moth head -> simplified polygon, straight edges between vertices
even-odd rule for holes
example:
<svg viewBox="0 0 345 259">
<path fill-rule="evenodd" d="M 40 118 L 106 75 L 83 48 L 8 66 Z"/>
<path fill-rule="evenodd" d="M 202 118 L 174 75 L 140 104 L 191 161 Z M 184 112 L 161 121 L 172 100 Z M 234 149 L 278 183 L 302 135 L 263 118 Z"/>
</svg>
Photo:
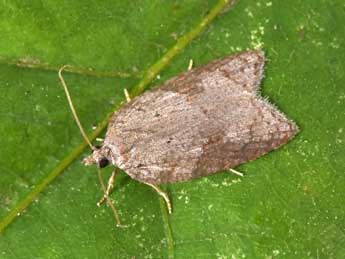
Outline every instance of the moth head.
<svg viewBox="0 0 345 259">
<path fill-rule="evenodd" d="M 92 154 L 84 159 L 83 162 L 86 166 L 87 165 L 97 164 L 99 168 L 103 168 L 107 166 L 110 162 L 108 158 L 109 154 L 109 150 L 108 148 L 100 147 L 95 147 L 97 148 L 92 150 Z"/>
</svg>

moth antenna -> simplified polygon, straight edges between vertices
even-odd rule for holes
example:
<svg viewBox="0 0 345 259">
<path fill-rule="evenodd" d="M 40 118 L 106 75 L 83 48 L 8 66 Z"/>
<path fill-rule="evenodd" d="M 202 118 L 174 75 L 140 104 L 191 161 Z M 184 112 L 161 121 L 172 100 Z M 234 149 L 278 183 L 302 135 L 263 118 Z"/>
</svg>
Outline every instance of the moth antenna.
<svg viewBox="0 0 345 259">
<path fill-rule="evenodd" d="M 121 223 L 121 221 L 119 215 L 115 206 L 112 201 L 109 197 L 107 191 L 104 181 L 102 177 L 101 170 L 99 166 L 97 167 L 98 171 L 98 175 L 102 189 L 104 193 L 104 197 L 106 200 L 108 204 L 111 208 L 113 212 L 117 222 L 117 226 L 122 227 L 124 226 Z"/>
<path fill-rule="evenodd" d="M 76 122 L 78 126 L 83 137 L 92 150 L 96 150 L 96 147 L 93 146 L 88 138 L 88 137 L 83 128 L 75 110 L 70 94 L 67 86 L 62 75 L 62 71 L 68 66 L 66 65 L 61 68 L 60 69 L 58 73 L 61 83 L 65 91 L 68 102 L 73 115 Z"/>
</svg>

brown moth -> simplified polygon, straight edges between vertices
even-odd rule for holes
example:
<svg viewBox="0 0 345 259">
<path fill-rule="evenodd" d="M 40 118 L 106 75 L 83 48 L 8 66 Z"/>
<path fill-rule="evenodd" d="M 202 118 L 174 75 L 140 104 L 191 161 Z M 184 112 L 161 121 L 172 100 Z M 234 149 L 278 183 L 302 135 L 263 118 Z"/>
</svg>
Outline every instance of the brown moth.
<svg viewBox="0 0 345 259">
<path fill-rule="evenodd" d="M 158 184 L 186 181 L 236 167 L 241 164 L 259 157 L 281 146 L 291 140 L 298 130 L 296 124 L 285 116 L 274 106 L 261 97 L 258 93 L 259 86 L 263 76 L 265 58 L 263 51 L 248 51 L 214 61 L 206 65 L 193 69 L 171 79 L 162 85 L 146 92 L 140 96 L 133 99 L 114 114 L 109 123 L 107 132 L 102 147 L 93 149 L 93 154 L 84 160 L 85 165 L 96 164 L 101 168 L 110 163 L 123 170 L 132 178 L 149 185 L 157 190 L 164 198 L 171 213 L 171 206 L 167 195 L 158 188 Z M 113 185 L 115 172 L 110 181 L 104 197 L 106 200 Z"/>
</svg>

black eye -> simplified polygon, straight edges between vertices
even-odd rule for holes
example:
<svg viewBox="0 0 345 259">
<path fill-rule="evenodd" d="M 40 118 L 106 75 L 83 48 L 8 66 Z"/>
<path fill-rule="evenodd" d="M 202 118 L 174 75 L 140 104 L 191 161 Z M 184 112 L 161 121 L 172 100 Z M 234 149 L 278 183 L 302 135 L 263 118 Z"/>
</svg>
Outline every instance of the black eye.
<svg viewBox="0 0 345 259">
<path fill-rule="evenodd" d="M 107 158 L 103 158 L 98 162 L 100 163 L 98 163 L 100 168 L 104 168 L 105 167 L 109 164 L 109 160 Z"/>
</svg>

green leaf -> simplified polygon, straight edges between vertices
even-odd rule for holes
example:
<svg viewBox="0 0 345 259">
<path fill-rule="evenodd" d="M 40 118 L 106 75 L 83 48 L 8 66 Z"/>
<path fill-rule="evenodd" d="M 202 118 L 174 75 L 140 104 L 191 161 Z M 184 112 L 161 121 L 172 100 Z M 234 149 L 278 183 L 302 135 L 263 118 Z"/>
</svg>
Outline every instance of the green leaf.
<svg viewBox="0 0 345 259">
<path fill-rule="evenodd" d="M 345 64 L 344 39 L 345 7 L 341 0 L 325 1 L 302 0 L 290 1 L 240 1 L 220 14 L 226 1 L 62 1 L 12 1 L 0 2 L 0 112 L 1 116 L 0 161 L 1 168 L 0 189 L 0 258 L 281 258 L 342 258 L 345 253 L 345 198 L 343 194 L 345 183 Z M 193 59 L 196 66 L 248 48 L 263 48 L 267 56 L 265 79 L 262 85 L 262 94 L 266 96 L 299 125 L 301 130 L 298 136 L 287 145 L 255 161 L 246 163 L 237 169 L 245 174 L 244 178 L 225 172 L 187 182 L 164 186 L 172 200 L 173 214 L 168 216 L 165 204 L 151 188 L 132 180 L 123 171 L 118 177 L 112 195 L 126 228 L 118 228 L 111 211 L 107 206 L 97 207 L 96 203 L 102 194 L 98 181 L 96 168 L 82 166 L 81 161 L 89 152 L 72 117 L 56 72 L 64 64 L 72 65 L 68 72 L 64 74 L 81 121 L 92 138 L 103 135 L 109 113 L 117 109 L 124 101 L 123 89 L 127 88 L 133 96 L 139 94 L 149 85 L 154 86 L 187 69 L 189 59 Z M 104 171 L 105 178 L 110 176 L 110 168 Z M 99 126 L 93 134 L 94 126 Z"/>
</svg>

